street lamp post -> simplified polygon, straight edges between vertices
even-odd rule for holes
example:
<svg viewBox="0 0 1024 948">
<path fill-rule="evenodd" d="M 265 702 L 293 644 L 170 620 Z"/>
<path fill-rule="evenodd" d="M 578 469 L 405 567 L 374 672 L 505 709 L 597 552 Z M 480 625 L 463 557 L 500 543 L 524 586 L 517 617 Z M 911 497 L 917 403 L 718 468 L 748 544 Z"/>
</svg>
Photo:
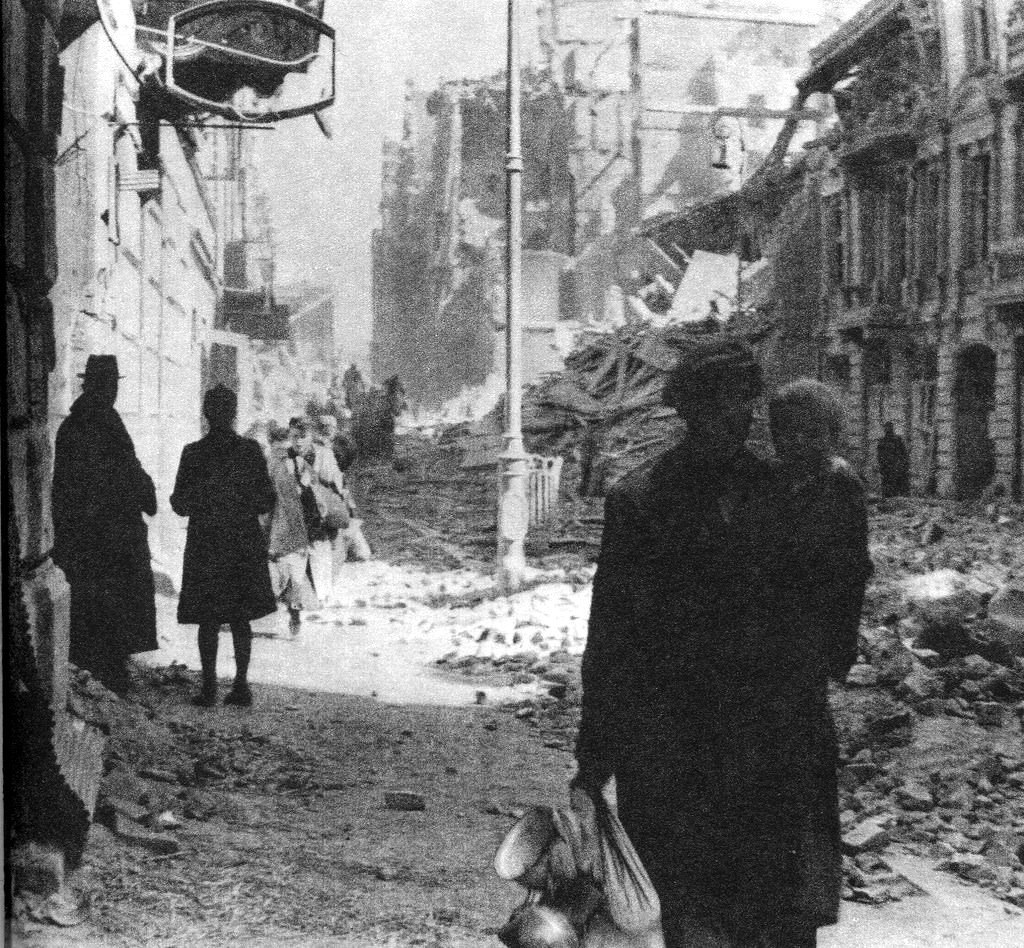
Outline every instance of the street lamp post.
<svg viewBox="0 0 1024 948">
<path fill-rule="evenodd" d="M 520 126 L 520 61 L 518 0 L 508 0 L 507 65 L 506 244 L 506 383 L 503 443 L 503 451 L 500 457 L 500 479 L 497 532 L 497 584 L 500 592 L 506 595 L 521 588 L 525 573 L 525 541 L 528 523 L 526 492 L 527 466 L 521 431 L 522 355 L 521 292 L 521 181 L 523 169 Z"/>
</svg>

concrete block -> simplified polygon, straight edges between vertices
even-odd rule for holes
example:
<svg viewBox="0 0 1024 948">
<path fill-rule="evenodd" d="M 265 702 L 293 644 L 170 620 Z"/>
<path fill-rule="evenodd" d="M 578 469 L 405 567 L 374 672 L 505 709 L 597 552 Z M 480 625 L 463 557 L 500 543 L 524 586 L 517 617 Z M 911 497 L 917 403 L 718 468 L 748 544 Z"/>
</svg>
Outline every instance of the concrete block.
<svg viewBox="0 0 1024 948">
<path fill-rule="evenodd" d="M 12 857 L 12 865 L 14 869 L 15 890 L 23 892 L 28 891 L 45 897 L 58 893 L 64 885 L 65 873 L 65 854 L 60 849 L 31 842 L 20 848 Z"/>
<path fill-rule="evenodd" d="M 24 129 L 26 124 L 27 79 L 26 75 L 27 59 L 24 53 L 27 43 L 27 17 L 25 8 L 19 0 L 3 3 L 3 20 L 2 24 L 3 40 L 3 78 L 5 111 Z"/>
<path fill-rule="evenodd" d="M 884 849 L 890 841 L 890 835 L 883 822 L 878 819 L 867 819 L 842 836 L 842 845 L 845 852 L 853 854 Z"/>
<path fill-rule="evenodd" d="M 4 132 L 5 180 L 4 185 L 4 218 L 5 244 L 8 266 L 20 269 L 25 266 L 25 209 L 26 163 L 24 154 L 20 146 L 5 125 Z M 8 58 L 5 53 L 5 63 Z"/>
</svg>

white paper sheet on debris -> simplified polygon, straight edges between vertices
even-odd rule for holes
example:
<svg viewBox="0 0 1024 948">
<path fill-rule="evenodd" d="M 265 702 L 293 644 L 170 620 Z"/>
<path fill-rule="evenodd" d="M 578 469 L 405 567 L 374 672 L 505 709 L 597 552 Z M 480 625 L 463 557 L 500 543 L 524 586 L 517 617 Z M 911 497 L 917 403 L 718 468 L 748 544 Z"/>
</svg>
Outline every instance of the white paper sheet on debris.
<svg viewBox="0 0 1024 948">
<path fill-rule="evenodd" d="M 717 303 L 720 318 L 727 318 L 731 303 L 736 297 L 739 261 L 736 254 L 721 255 L 699 250 L 694 252 L 684 275 L 673 297 L 672 305 L 667 315 L 667 320 L 683 322 L 699 321 L 707 318 L 712 312 L 711 302 Z"/>
</svg>

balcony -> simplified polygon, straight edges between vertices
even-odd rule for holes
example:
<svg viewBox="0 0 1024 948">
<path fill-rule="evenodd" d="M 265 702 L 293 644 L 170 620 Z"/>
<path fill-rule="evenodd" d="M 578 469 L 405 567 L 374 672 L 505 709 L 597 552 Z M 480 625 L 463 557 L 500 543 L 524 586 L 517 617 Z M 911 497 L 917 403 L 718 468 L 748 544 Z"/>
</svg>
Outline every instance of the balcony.
<svg viewBox="0 0 1024 948">
<path fill-rule="evenodd" d="M 1006 37 L 1007 62 L 1006 83 L 1010 90 L 1020 96 L 1024 96 L 1024 3 L 1016 2 L 1011 9 L 1008 18 Z"/>
<path fill-rule="evenodd" d="M 1013 305 L 1019 308 L 1024 306 L 1024 238 L 1016 241 L 1003 244 L 994 249 L 991 259 L 991 278 L 986 294 L 986 302 L 990 305 L 998 307 Z"/>
</svg>

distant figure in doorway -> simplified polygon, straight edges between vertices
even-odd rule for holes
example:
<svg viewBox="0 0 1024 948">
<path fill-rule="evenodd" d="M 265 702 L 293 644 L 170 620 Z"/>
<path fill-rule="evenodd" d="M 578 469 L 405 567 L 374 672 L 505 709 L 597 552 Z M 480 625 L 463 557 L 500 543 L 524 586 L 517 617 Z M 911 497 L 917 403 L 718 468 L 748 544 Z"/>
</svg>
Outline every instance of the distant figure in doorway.
<svg viewBox="0 0 1024 948">
<path fill-rule="evenodd" d="M 877 443 L 877 459 L 883 497 L 906 496 L 910 493 L 909 474 L 909 458 L 906 445 L 901 436 L 895 434 L 892 421 L 884 424 L 884 435 Z"/>
<path fill-rule="evenodd" d="M 362 375 L 355 363 L 351 363 L 342 375 L 342 383 L 347 407 L 354 412 L 357 404 L 366 393 L 366 385 Z"/>
<path fill-rule="evenodd" d="M 83 376 L 83 391 L 57 432 L 52 497 L 54 532 L 53 560 L 65 573 L 71 588 L 70 661 L 88 670 L 116 693 L 128 686 L 127 659 L 132 654 L 157 649 L 154 582 L 144 514 L 152 516 L 158 510 L 153 482 L 138 460 L 131 437 L 114 406 L 118 392 L 118 367 L 115 355 L 89 355 Z"/>
<path fill-rule="evenodd" d="M 189 519 L 178 620 L 182 624 L 199 624 L 198 641 L 202 671 L 202 688 L 193 703 L 204 708 L 214 706 L 217 696 L 216 664 L 220 626 L 227 624 L 231 627 L 235 656 L 236 672 L 233 688 L 225 697 L 224 704 L 248 706 L 253 702 L 248 680 L 252 634 L 250 621 L 277 611 L 268 566 L 267 543 L 258 518 L 274 509 L 276 496 L 263 453 L 255 441 L 237 435 L 233 430 L 238 400 L 231 390 L 219 384 L 205 394 L 203 409 L 210 428 L 207 436 L 184 447 L 170 504 L 176 513 Z"/>
<path fill-rule="evenodd" d="M 338 533 L 326 521 L 322 498 L 326 501 L 325 492 L 344 498 L 343 476 L 330 449 L 316 442 L 312 423 L 307 418 L 293 417 L 289 423 L 291 445 L 290 454 L 296 479 L 300 487 L 310 546 L 310 571 L 317 596 L 324 607 L 334 605 L 332 544 Z"/>
<path fill-rule="evenodd" d="M 289 629 L 293 636 L 300 632 L 302 611 L 316 609 L 318 605 L 309 574 L 309 560 L 310 544 L 303 504 L 303 490 L 295 474 L 295 464 L 290 454 L 291 443 L 289 429 L 275 425 L 269 431 L 270 447 L 269 467 L 277 498 L 268 526 L 268 549 L 275 592 L 286 604 L 289 614 Z M 310 496 L 308 501 L 315 505 L 315 500 Z"/>
<path fill-rule="evenodd" d="M 320 415 L 318 419 L 316 441 L 331 450 L 339 469 L 343 474 L 351 468 L 356 456 L 355 446 L 350 438 L 340 432 L 338 418 L 332 414 Z"/>
<path fill-rule="evenodd" d="M 353 432 L 358 458 L 388 460 L 393 459 L 394 447 L 395 420 L 406 407 L 405 390 L 396 374 L 385 380 L 382 388 L 374 387 L 352 405 L 353 417 Z"/>
</svg>

